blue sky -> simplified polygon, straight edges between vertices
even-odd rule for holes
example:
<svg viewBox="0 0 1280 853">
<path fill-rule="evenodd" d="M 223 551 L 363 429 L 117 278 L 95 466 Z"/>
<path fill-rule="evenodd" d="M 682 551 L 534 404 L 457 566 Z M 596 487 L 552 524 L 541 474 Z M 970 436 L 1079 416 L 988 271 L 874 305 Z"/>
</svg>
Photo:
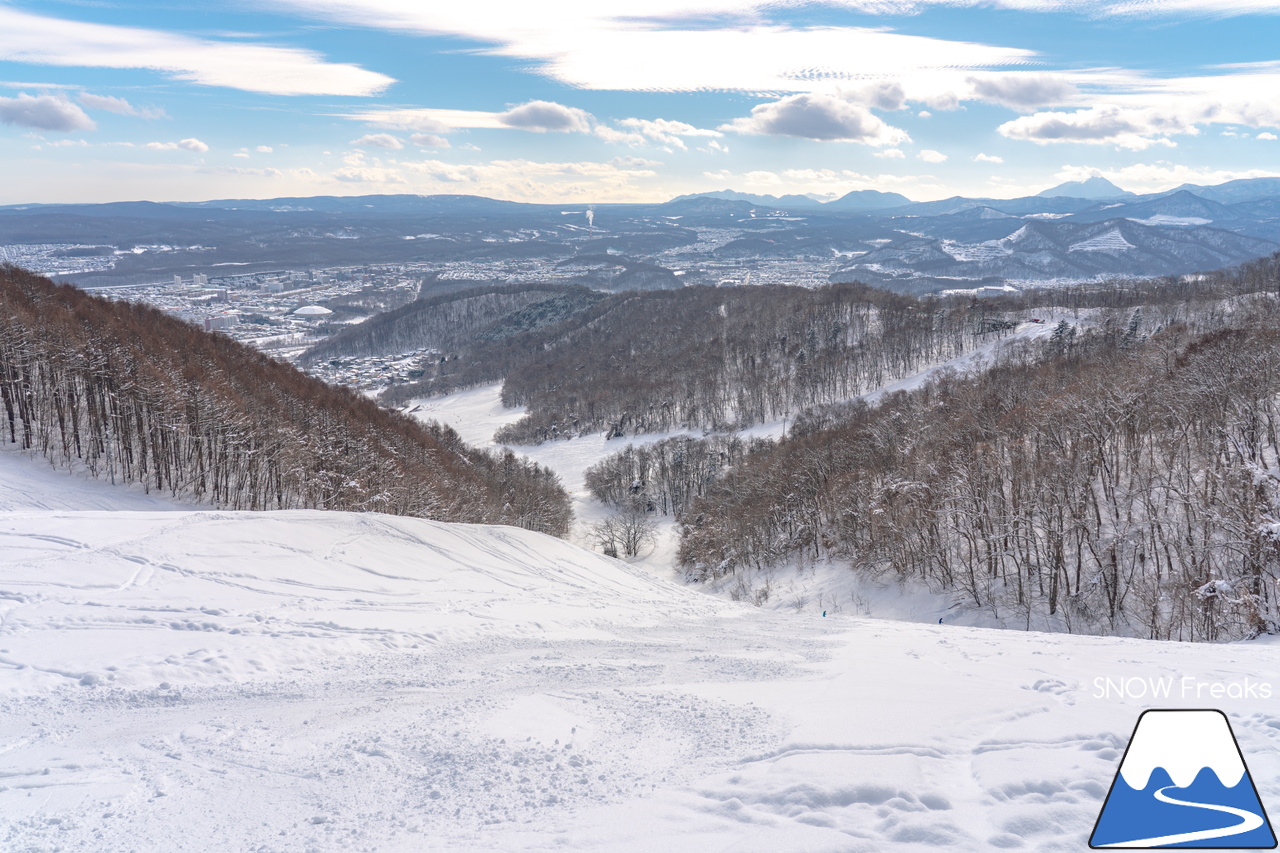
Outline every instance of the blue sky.
<svg viewBox="0 0 1280 853">
<path fill-rule="evenodd" d="M 1134 192 L 1280 173 L 1280 0 L 840 0 L 824 3 L 735 0 L 514 0 L 213 0 L 169 3 L 0 0 L 0 203 L 233 198 L 382 193 L 464 193 L 528 201 L 661 201 L 681 193 L 720 189 L 836 197 L 856 188 L 895 191 L 920 200 L 955 195 L 1007 197 L 1035 192 L 1062 181 L 1101 175 Z"/>
</svg>

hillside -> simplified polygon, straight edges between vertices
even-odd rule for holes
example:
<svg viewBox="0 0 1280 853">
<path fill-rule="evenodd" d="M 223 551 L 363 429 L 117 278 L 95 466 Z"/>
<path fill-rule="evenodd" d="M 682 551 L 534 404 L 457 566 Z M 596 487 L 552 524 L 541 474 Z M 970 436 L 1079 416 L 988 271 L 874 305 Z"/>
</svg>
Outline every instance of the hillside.
<svg viewBox="0 0 1280 853">
<path fill-rule="evenodd" d="M 208 334 L 152 308 L 97 298 L 8 266 L 0 269 L 0 436 L 7 446 L 40 454 L 58 468 L 84 470 L 88 475 L 218 507 L 249 510 L 303 508 L 369 510 L 457 521 L 516 523 L 555 534 L 568 528 L 568 500 L 552 474 L 509 457 L 491 456 L 467 447 L 447 430 L 426 428 L 347 389 L 332 387 L 220 335 Z"/>
<path fill-rule="evenodd" d="M 523 445 L 602 429 L 612 435 L 660 432 L 676 428 L 728 429 L 777 419 L 806 407 L 842 399 L 912 373 L 920 366 L 954 356 L 980 343 L 981 335 L 1006 328 L 999 323 L 984 329 L 964 302 L 919 300 L 853 284 L 823 287 L 715 288 L 691 286 L 675 290 L 621 293 L 603 298 L 576 294 L 563 311 L 539 311 L 544 321 L 521 324 L 529 330 L 495 336 L 485 331 L 507 321 L 504 306 L 485 314 L 471 306 L 491 292 L 479 291 L 416 303 L 357 327 L 312 350 L 305 358 L 315 359 L 346 346 L 363 346 L 375 336 L 421 344 L 433 340 L 439 353 L 425 362 L 422 381 L 391 387 L 380 399 L 391 405 L 502 380 L 505 404 L 528 407 L 526 418 L 502 431 L 501 441 Z M 504 297 L 528 305 L 524 311 L 560 304 L 555 300 L 536 301 L 547 290 L 535 287 L 526 293 L 513 289 Z M 472 335 L 452 333 L 466 327 L 469 319 L 449 320 L 460 312 L 477 321 Z"/>
<path fill-rule="evenodd" d="M 1023 633 L 860 619 L 854 602 L 834 602 L 828 616 L 775 612 L 719 601 L 545 536 L 510 528 L 453 525 L 374 514 L 84 511 L 17 509 L 0 513 L 0 728 L 13 734 L 0 758 L 0 845 L 7 849 L 132 850 L 144 853 L 220 850 L 520 851 L 895 850 L 1078 849 L 1084 847 L 1146 693 L 1100 690 L 1100 681 L 1172 684 L 1165 707 L 1201 707 L 1195 688 L 1232 687 L 1222 699 L 1265 802 L 1280 796 L 1275 699 L 1257 697 L 1256 684 L 1280 681 L 1273 646 L 1255 642 L 1214 646 Z M 32 478 L 66 476 L 29 463 Z M 11 485 L 0 467 L 0 495 Z"/>
<path fill-rule="evenodd" d="M 876 408 L 858 404 L 797 416 L 789 440 L 744 458 L 685 512 L 679 560 L 692 579 L 711 580 L 731 575 L 749 590 L 760 572 L 778 566 L 834 563 L 865 577 L 892 578 L 948 594 L 964 608 L 1019 627 L 1190 640 L 1247 638 L 1280 631 L 1280 553 L 1274 542 L 1280 514 L 1280 444 L 1271 425 L 1280 421 L 1280 312 L 1270 294 L 1194 309 L 1184 306 L 1147 319 L 1141 310 L 1101 317 L 1088 329 L 1063 318 L 1037 352 L 977 375 L 945 377 L 912 393 L 886 397 Z"/>
</svg>

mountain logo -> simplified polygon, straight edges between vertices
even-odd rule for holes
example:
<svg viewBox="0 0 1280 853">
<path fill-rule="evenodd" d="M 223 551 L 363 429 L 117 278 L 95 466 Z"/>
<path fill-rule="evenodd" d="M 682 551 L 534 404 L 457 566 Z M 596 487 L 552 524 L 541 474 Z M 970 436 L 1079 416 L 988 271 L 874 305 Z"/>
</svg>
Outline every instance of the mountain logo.
<svg viewBox="0 0 1280 853">
<path fill-rule="evenodd" d="M 1277 841 L 1228 720 L 1220 710 L 1146 710 L 1139 719 L 1091 835 L 1089 848 L 1274 849 Z"/>
</svg>

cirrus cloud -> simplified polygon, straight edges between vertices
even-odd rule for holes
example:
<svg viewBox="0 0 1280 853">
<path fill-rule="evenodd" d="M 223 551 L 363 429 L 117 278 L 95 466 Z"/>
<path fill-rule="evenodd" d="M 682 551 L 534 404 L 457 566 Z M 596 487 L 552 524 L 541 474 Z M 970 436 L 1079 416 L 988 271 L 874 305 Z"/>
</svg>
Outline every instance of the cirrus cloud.
<svg viewBox="0 0 1280 853">
<path fill-rule="evenodd" d="M 929 68 L 978 69 L 1021 64 L 1035 59 L 1035 51 L 994 45 L 903 34 L 877 27 L 807 26 L 767 22 L 769 7 L 779 5 L 765 0 L 616 0 L 610 3 L 512 3 L 507 0 L 475 0 L 467 4 L 411 3 L 400 0 L 268 0 L 302 14 L 367 27 L 465 39 L 477 43 L 476 53 L 517 59 L 527 69 L 574 88 L 614 91 L 697 91 L 796 92 L 827 88 L 832 82 L 874 79 Z M 841 5 L 859 7 L 867 4 L 846 0 Z"/>
<path fill-rule="evenodd" d="M 154 107 L 138 107 L 123 98 L 99 95 L 86 92 L 81 92 L 78 96 L 79 102 L 87 108 L 101 110 L 117 114 L 152 119 L 168 118 L 167 114 L 162 108 Z"/>
<path fill-rule="evenodd" d="M 91 23 L 35 15 L 0 5 L 0 60 L 53 66 L 152 69 L 178 79 L 205 85 L 282 95 L 328 95 L 369 96 L 382 92 L 395 79 L 351 64 L 329 62 L 315 52 L 301 49 L 207 40 L 155 30 Z"/>
</svg>

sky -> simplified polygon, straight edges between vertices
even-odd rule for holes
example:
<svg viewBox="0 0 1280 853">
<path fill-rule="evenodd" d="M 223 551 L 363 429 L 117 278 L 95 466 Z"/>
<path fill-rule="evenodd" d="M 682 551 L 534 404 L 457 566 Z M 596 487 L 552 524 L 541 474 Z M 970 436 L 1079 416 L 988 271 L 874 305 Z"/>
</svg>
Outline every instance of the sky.
<svg viewBox="0 0 1280 853">
<path fill-rule="evenodd" d="M 725 188 L 764 194 L 804 193 L 824 200 L 864 189 L 899 192 L 917 201 L 951 196 L 1011 198 L 1098 174 L 1135 193 L 1280 173 L 1280 0 L 774 0 L 460 0 L 219 0 L 154 2 L 128 0 L 0 1 L 0 204 L 145 200 L 164 201 L 387 193 L 466 194 L 533 202 L 646 202 Z"/>
</svg>

